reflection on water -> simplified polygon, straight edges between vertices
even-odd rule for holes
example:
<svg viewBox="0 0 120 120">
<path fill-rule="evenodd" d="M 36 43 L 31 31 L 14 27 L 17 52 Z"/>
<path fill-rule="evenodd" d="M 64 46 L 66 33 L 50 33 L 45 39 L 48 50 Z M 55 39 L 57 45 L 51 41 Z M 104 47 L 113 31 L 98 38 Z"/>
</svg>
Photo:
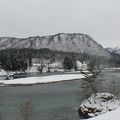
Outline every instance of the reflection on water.
<svg viewBox="0 0 120 120">
<path fill-rule="evenodd" d="M 7 116 L 5 116 L 5 120 L 12 119 L 10 120 L 15 120 L 15 114 L 17 109 L 19 105 L 27 100 L 32 99 L 35 107 L 36 120 L 53 120 L 53 119 L 57 120 L 61 119 L 60 120 L 64 119 L 67 113 L 69 113 L 69 119 L 71 116 L 71 120 L 73 116 L 76 120 L 78 119 L 77 110 L 78 109 L 74 109 L 79 106 L 79 101 L 78 97 L 79 97 L 77 93 L 81 92 L 80 91 L 79 84 L 80 80 L 76 81 L 57 83 L 42 85 L 38 85 L 27 87 L 29 86 L 13 87 L 7 87 L 5 90 L 5 102 L 4 111 Z"/>
<path fill-rule="evenodd" d="M 110 72 L 106 72 L 104 75 L 103 72 L 101 78 L 97 78 L 99 79 L 103 78 L 101 79 L 104 80 L 103 85 L 102 83 L 102 88 L 98 91 L 105 92 L 109 92 L 115 95 L 119 98 L 120 98 L 120 91 L 119 93 L 120 89 L 120 71 L 114 71 Z"/>
<path fill-rule="evenodd" d="M 4 118 L 4 120 L 16 120 L 16 116 L 18 107 L 24 102 L 30 99 L 33 100 L 35 120 L 65 120 L 66 116 L 67 116 L 69 120 L 78 120 L 79 118 L 78 114 L 77 113 L 77 109 L 79 106 L 84 95 L 81 93 L 80 82 L 82 80 L 75 80 L 77 81 L 72 81 L 57 83 L 48 84 L 42 85 L 26 86 L 12 87 L 8 87 L 4 88 L 4 102 L 3 100 L 4 105 L 4 109 L 2 110 Z M 103 88 L 101 91 L 109 91 L 112 89 L 108 89 L 112 84 L 112 82 L 113 80 L 120 81 L 120 72 L 106 72 L 104 75 L 102 72 L 102 77 L 105 81 L 103 85 L 102 84 Z"/>
</svg>

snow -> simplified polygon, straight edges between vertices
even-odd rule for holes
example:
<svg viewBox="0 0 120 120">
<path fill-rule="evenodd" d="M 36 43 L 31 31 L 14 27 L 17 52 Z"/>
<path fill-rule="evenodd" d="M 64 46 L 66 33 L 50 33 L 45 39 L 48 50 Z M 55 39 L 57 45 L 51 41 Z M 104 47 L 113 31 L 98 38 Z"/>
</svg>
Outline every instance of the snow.
<svg viewBox="0 0 120 120">
<path fill-rule="evenodd" d="M 0 70 L 0 75 L 7 75 L 7 72 L 5 70 L 1 69 Z"/>
<path fill-rule="evenodd" d="M 82 70 L 82 72 L 86 73 L 90 73 L 90 71 L 86 70 Z"/>
<path fill-rule="evenodd" d="M 100 115 L 107 112 L 114 110 L 120 107 L 120 101 L 115 98 L 117 97 L 109 93 L 96 93 L 98 94 L 94 94 L 89 98 L 83 101 L 81 105 L 80 106 L 80 113 L 85 114 L 86 114 L 91 117 Z"/>
<path fill-rule="evenodd" d="M 28 73 L 34 73 L 38 72 L 38 67 L 40 66 L 33 66 L 31 67 L 27 67 L 29 68 L 25 71 Z"/>
<path fill-rule="evenodd" d="M 78 71 L 79 70 L 81 70 L 83 65 L 82 62 L 81 62 L 77 60 L 76 63 Z"/>
<path fill-rule="evenodd" d="M 0 81 L 0 83 L 4 84 L 5 85 L 12 85 L 23 84 L 27 84 L 25 85 L 29 84 L 33 84 L 44 83 L 56 82 L 65 81 L 78 79 L 83 78 L 85 78 L 85 76 L 81 74 L 66 74 L 62 75 L 55 75 L 49 76 L 37 77 L 33 77 L 23 78 L 11 80 L 4 80 Z"/>
<path fill-rule="evenodd" d="M 53 68 L 63 68 L 62 63 L 60 62 L 55 62 L 48 65 L 50 66 L 48 67 Z"/>
<path fill-rule="evenodd" d="M 81 73 L 81 71 L 65 71 L 67 72 L 63 72 L 66 73 Z"/>
<path fill-rule="evenodd" d="M 83 70 L 81 71 L 82 73 L 83 74 L 87 77 L 89 77 L 93 75 L 90 71 L 86 70 Z"/>
<path fill-rule="evenodd" d="M 72 74 L 77 73 L 81 73 L 82 71 L 82 74 L 87 74 L 87 76 L 91 76 L 94 75 L 87 70 L 82 70 L 80 71 L 73 71 L 63 72 L 66 73 L 74 73 Z"/>
<path fill-rule="evenodd" d="M 87 68 L 87 64 L 85 62 L 83 63 L 78 60 L 76 61 L 77 69 L 78 70 L 86 70 Z"/>
<path fill-rule="evenodd" d="M 100 115 L 96 117 L 88 119 L 89 120 L 120 120 L 120 108 L 117 109 L 112 111 L 104 114 L 102 115 Z"/>
</svg>

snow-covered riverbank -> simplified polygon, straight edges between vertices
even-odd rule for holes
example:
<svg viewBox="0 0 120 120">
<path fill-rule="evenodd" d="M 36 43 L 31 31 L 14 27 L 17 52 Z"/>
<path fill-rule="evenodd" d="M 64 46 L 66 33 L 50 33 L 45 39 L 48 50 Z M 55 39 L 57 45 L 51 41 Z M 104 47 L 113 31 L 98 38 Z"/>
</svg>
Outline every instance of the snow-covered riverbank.
<svg viewBox="0 0 120 120">
<path fill-rule="evenodd" d="M 112 111 L 104 114 L 102 115 L 100 115 L 96 117 L 89 119 L 87 120 L 120 120 L 120 108 L 117 109 Z"/>
<path fill-rule="evenodd" d="M 54 75 L 50 76 L 36 77 L 32 77 L 24 78 L 9 80 L 1 80 L 0 83 L 3 85 L 18 85 L 23 84 L 21 85 L 34 84 L 40 84 L 55 82 L 66 81 L 78 79 L 84 78 L 86 77 L 82 74 L 65 74 L 63 75 Z"/>
<path fill-rule="evenodd" d="M 80 106 L 79 111 L 78 111 L 80 116 L 83 116 L 83 118 L 90 118 L 92 117 L 101 115 L 110 111 L 112 111 L 119 108 L 120 106 L 120 102 L 115 95 L 114 95 L 110 93 L 97 93 L 92 95 L 90 95 L 92 96 L 82 102 Z"/>
</svg>

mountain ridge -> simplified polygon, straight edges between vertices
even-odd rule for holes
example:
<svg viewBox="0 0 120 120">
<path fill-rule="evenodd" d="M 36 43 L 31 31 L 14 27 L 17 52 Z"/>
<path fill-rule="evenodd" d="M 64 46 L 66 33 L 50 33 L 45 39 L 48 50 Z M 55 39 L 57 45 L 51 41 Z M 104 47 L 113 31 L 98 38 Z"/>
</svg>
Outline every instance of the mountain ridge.
<svg viewBox="0 0 120 120">
<path fill-rule="evenodd" d="M 107 48 L 105 49 L 112 53 L 113 52 L 119 54 L 120 54 L 120 46 L 116 46 L 118 47 L 110 48 L 111 47 Z"/>
<path fill-rule="evenodd" d="M 91 37 L 89 35 L 81 33 L 57 33 L 59 34 L 44 36 L 39 36 L 24 38 L 6 37 L 0 37 L 0 50 L 4 49 L 15 48 L 31 48 L 35 49 L 48 48 L 48 49 L 61 51 L 68 52 L 82 53 L 86 53 L 88 54 L 102 56 L 109 57 L 110 55 L 110 53 L 106 50 L 98 43 Z"/>
</svg>

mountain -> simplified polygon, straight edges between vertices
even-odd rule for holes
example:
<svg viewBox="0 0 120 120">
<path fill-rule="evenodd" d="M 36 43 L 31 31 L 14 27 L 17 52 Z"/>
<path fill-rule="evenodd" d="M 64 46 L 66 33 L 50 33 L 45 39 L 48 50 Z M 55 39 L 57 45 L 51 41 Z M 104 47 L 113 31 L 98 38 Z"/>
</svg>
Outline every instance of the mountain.
<svg viewBox="0 0 120 120">
<path fill-rule="evenodd" d="M 119 54 L 120 54 L 120 46 L 118 46 L 114 48 L 114 51 Z"/>
<path fill-rule="evenodd" d="M 107 48 L 105 49 L 111 53 L 111 57 L 110 62 L 111 67 L 120 67 L 120 47 L 117 47 L 113 48 Z"/>
<path fill-rule="evenodd" d="M 5 37 L 1 37 L 0 40 L 0 50 L 4 49 L 15 48 L 31 48 L 36 49 L 47 48 L 51 50 L 54 50 L 66 52 L 84 53 L 86 53 L 92 55 L 102 56 L 109 57 L 110 57 L 110 53 L 106 50 L 99 44 L 88 35 L 87 34 L 75 33 L 71 34 L 63 33 L 59 33 L 59 34 L 47 36 L 43 36 L 41 38 L 40 36 L 25 38 L 19 38 Z"/>
<path fill-rule="evenodd" d="M 116 46 L 118 47 L 110 48 L 106 48 L 106 50 L 110 51 L 108 52 L 113 52 L 119 54 L 120 54 L 120 46 Z"/>
</svg>

